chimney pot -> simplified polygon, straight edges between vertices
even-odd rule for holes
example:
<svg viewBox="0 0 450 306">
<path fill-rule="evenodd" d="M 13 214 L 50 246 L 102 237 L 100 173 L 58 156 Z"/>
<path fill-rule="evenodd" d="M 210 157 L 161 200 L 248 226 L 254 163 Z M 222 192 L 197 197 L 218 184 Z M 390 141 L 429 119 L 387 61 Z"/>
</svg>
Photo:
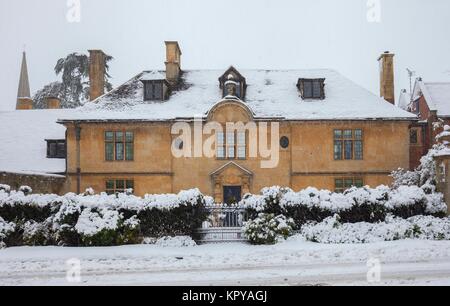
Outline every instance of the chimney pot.
<svg viewBox="0 0 450 306">
<path fill-rule="evenodd" d="M 45 99 L 46 101 L 47 109 L 60 109 L 61 107 L 61 102 L 59 98 L 57 97 L 46 97 Z"/>
<path fill-rule="evenodd" d="M 89 90 L 90 97 L 90 101 L 92 101 L 104 94 L 105 82 L 105 53 L 101 50 L 89 50 L 89 69 L 90 91 Z"/>
</svg>

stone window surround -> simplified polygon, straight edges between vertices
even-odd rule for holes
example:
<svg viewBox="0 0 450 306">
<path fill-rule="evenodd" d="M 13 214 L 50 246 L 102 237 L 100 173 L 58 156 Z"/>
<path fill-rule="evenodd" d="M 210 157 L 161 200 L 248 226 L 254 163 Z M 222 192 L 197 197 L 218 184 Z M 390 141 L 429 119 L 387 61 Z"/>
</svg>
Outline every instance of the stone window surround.
<svg viewBox="0 0 450 306">
<path fill-rule="evenodd" d="M 357 176 L 348 177 L 344 176 L 345 177 L 336 177 L 335 180 L 335 192 L 340 193 L 341 193 L 348 189 L 352 187 L 363 187 L 364 185 L 364 181 L 363 177 Z M 341 180 L 341 187 L 338 187 L 338 181 Z M 351 179 L 352 183 L 350 184 L 346 184 L 346 181 L 350 181 Z M 356 182 L 360 180 L 361 184 L 357 184 Z"/>
<path fill-rule="evenodd" d="M 364 160 L 364 137 L 365 133 L 362 128 L 356 128 L 358 129 L 352 128 L 354 129 L 333 129 L 333 149 L 334 161 L 360 161 Z M 352 148 L 352 154 L 351 158 L 346 158 L 346 142 L 351 142 Z M 357 158 L 357 148 L 355 145 L 356 142 L 361 142 L 361 147 L 360 157 Z M 341 157 L 337 158 L 337 142 L 341 143 L 340 144 L 340 156 Z M 344 133 L 349 131 L 353 132 L 352 133 L 351 137 L 346 138 Z M 356 131 L 361 131 L 361 136 L 359 137 L 356 136 Z M 337 132 L 341 131 L 340 137 L 337 137 L 336 131 Z"/>
<path fill-rule="evenodd" d="M 135 132 L 131 130 L 107 130 L 104 132 L 105 152 L 105 162 L 133 162 L 135 157 L 134 147 L 135 137 Z M 116 135 L 119 131 L 123 134 L 123 138 L 121 142 L 119 142 L 123 144 L 123 159 L 117 159 L 116 150 L 118 142 L 117 143 Z M 112 159 L 108 159 L 107 147 L 108 143 L 113 145 L 113 155 Z M 127 159 L 129 152 L 128 154 L 129 150 L 126 146 L 131 144 L 131 152 L 132 158 Z M 127 133 L 132 133 L 132 141 L 127 141 L 126 137 Z M 113 140 L 108 140 L 107 133 L 113 133 Z"/>
<path fill-rule="evenodd" d="M 121 179 L 123 178 L 117 179 L 115 178 L 105 179 L 105 192 L 108 194 L 112 194 L 123 193 L 128 189 L 134 189 L 134 180 L 132 179 Z M 117 184 L 118 182 L 122 182 L 124 188 L 118 188 Z M 110 183 L 112 182 L 114 186 L 112 188 L 108 188 L 108 183 Z"/>
</svg>

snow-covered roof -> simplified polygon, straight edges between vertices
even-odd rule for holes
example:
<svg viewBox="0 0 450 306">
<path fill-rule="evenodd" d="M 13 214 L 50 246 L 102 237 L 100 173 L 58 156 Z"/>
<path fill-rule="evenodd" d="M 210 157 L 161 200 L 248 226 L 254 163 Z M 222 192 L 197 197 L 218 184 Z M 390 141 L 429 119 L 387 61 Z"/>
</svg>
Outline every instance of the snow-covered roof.
<svg viewBox="0 0 450 306">
<path fill-rule="evenodd" d="M 423 82 L 420 78 L 416 82 L 413 94 L 413 100 L 419 99 L 422 94 L 427 102 L 429 108 L 433 111 L 437 111 L 438 116 L 443 116 L 445 117 L 450 116 L 450 82 Z"/>
<path fill-rule="evenodd" d="M 290 120 L 325 120 L 386 119 L 390 120 L 403 119 L 414 119 L 415 115 L 402 110 L 356 84 L 335 71 L 323 69 L 324 70 L 239 70 L 246 79 L 248 85 L 245 103 L 255 113 L 256 117 L 280 117 Z M 224 71 L 212 70 L 184 70 L 182 88 L 173 92 L 169 100 L 161 102 L 146 102 L 143 98 L 143 85 L 142 80 L 164 78 L 162 72 L 146 71 L 141 73 L 127 82 L 92 102 L 86 104 L 76 112 L 59 119 L 74 120 L 165 120 L 180 118 L 205 116 L 211 107 L 222 99 L 222 91 L 219 87 L 218 78 L 223 75 Z M 325 100 L 303 101 L 296 86 L 298 78 L 325 78 L 325 93 Z"/>
<path fill-rule="evenodd" d="M 410 106 L 411 101 L 411 97 L 412 95 L 405 90 L 402 90 L 400 94 L 400 96 L 396 104 L 397 106 L 398 107 L 402 109 L 407 111 L 409 106 Z"/>
<path fill-rule="evenodd" d="M 166 75 L 164 71 L 158 71 L 154 70 L 156 71 L 149 71 L 142 75 L 143 76 L 139 79 L 143 81 L 161 80 L 165 79 L 166 77 Z"/>
<path fill-rule="evenodd" d="M 57 123 L 58 118 L 75 111 L 71 110 L 23 110 L 19 111 L 0 112 L 0 171 L 29 174 L 42 174 L 65 173 L 65 159 L 50 159 L 46 158 L 46 139 L 65 139 L 65 127 Z"/>
</svg>

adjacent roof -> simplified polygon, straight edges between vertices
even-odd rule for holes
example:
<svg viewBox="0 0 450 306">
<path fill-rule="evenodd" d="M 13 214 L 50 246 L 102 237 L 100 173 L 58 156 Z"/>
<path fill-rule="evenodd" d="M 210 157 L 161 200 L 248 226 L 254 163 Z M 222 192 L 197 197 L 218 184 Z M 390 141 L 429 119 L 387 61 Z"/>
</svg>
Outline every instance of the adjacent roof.
<svg viewBox="0 0 450 306">
<path fill-rule="evenodd" d="M 400 96 L 396 104 L 397 106 L 398 107 L 406 111 L 407 111 L 411 103 L 411 94 L 406 91 L 407 90 L 402 90 L 400 94 Z"/>
<path fill-rule="evenodd" d="M 256 117 L 278 117 L 293 120 L 344 120 L 385 119 L 389 120 L 414 119 L 415 115 L 402 110 L 384 100 L 332 70 L 240 70 L 241 74 L 246 78 L 248 87 L 245 103 L 254 112 Z M 205 116 L 211 107 L 222 99 L 222 92 L 219 87 L 218 78 L 223 75 L 223 71 L 213 70 L 192 70 L 184 72 L 181 90 L 173 92 L 169 100 L 161 102 L 144 102 L 143 95 L 143 80 L 154 79 L 158 77 L 163 77 L 160 71 L 144 71 L 129 81 L 81 108 L 76 112 L 59 119 L 68 120 L 165 120 L 192 117 Z M 296 85 L 299 78 L 325 78 L 325 92 L 326 96 L 325 100 L 303 101 L 300 96 Z"/>
<path fill-rule="evenodd" d="M 65 173 L 65 159 L 46 159 L 46 143 L 45 139 L 65 139 L 65 127 L 56 123 L 57 119 L 74 111 L 68 110 L 20 110 L 22 111 L 0 112 L 0 171 L 19 173 L 36 174 Z"/>
<path fill-rule="evenodd" d="M 433 111 L 437 111 L 438 116 L 441 116 L 445 117 L 450 116 L 450 82 L 424 82 L 420 79 L 417 79 L 415 85 L 413 95 L 413 100 L 419 99 L 422 94 L 427 102 L 429 108 Z"/>
</svg>

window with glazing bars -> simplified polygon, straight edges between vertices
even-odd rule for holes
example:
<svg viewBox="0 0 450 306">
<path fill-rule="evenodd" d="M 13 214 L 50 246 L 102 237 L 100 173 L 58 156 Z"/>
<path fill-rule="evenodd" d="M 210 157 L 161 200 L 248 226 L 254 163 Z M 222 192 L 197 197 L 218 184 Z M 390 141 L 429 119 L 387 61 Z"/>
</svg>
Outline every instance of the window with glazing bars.
<svg viewBox="0 0 450 306">
<path fill-rule="evenodd" d="M 105 159 L 108 161 L 134 161 L 134 133 L 129 131 L 117 131 L 113 132 L 108 130 L 105 134 Z"/>
<path fill-rule="evenodd" d="M 106 186 L 105 190 L 107 194 L 111 195 L 112 194 L 124 193 L 128 190 L 130 190 L 134 189 L 134 180 L 116 179 L 106 180 Z"/>
<path fill-rule="evenodd" d="M 342 193 L 348 189 L 352 188 L 353 187 L 357 187 L 359 188 L 364 186 L 362 178 L 354 178 L 350 177 L 352 178 L 339 178 L 335 179 L 335 192 L 340 193 Z"/>
<path fill-rule="evenodd" d="M 348 129 L 346 130 L 334 130 L 334 160 L 363 160 L 363 132 L 361 129 L 357 129 L 353 130 Z"/>
<path fill-rule="evenodd" d="M 246 159 L 246 132 L 242 132 L 238 131 L 239 132 L 227 132 L 226 134 L 222 132 L 216 132 L 216 157 L 219 159 Z"/>
</svg>

